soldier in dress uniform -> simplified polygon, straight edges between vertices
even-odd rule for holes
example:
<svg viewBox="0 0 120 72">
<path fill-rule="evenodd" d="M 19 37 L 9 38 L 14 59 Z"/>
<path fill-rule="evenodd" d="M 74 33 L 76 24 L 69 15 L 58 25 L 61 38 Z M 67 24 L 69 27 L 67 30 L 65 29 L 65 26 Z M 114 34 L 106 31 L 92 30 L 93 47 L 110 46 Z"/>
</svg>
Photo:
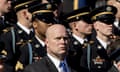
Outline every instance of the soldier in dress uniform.
<svg viewBox="0 0 120 72">
<path fill-rule="evenodd" d="M 116 19 L 114 23 L 114 26 L 113 31 L 114 35 L 120 36 L 120 0 L 108 0 L 107 3 L 109 5 L 115 6 L 117 8 Z"/>
<path fill-rule="evenodd" d="M 2 30 L 6 28 L 7 26 L 8 28 L 8 24 L 5 23 L 5 20 L 4 15 L 9 12 L 10 12 L 11 8 L 11 0 L 0 0 L 0 35 L 2 32 Z"/>
<path fill-rule="evenodd" d="M 71 32 L 71 41 L 68 57 L 67 56 L 68 60 L 68 61 L 71 66 L 72 67 L 79 72 L 80 72 L 82 68 L 79 67 L 83 67 L 80 65 L 84 65 L 83 64 L 84 63 L 80 61 L 83 59 L 84 61 L 83 55 L 84 57 L 85 52 L 82 51 L 86 51 L 86 47 L 85 49 L 83 45 L 84 45 L 85 41 L 89 41 L 87 37 L 88 34 L 89 36 L 92 32 L 92 24 L 89 16 L 90 10 L 88 7 L 84 7 L 77 10 L 74 10 L 74 11 L 66 15 L 66 20 L 69 24 L 69 26 L 71 30 L 72 34 Z M 81 64 L 79 63 L 83 63 Z M 86 72 L 88 72 L 87 70 Z M 82 59 L 81 58 L 82 56 Z"/>
<path fill-rule="evenodd" d="M 28 13 L 28 7 L 29 7 L 35 4 L 39 3 L 39 1 L 35 0 L 24 0 L 26 1 L 20 0 L 15 0 L 13 4 L 14 5 L 14 9 L 16 13 L 17 17 L 17 23 L 13 25 L 15 26 L 5 29 L 4 28 L 4 32 L 1 36 L 0 39 L 3 43 L 4 41 L 5 47 L 4 51 L 3 49 L 2 52 L 3 53 L 7 56 L 7 58 L 5 62 L 5 71 L 8 72 L 12 72 L 14 71 L 14 67 L 16 63 L 17 59 L 18 58 L 20 53 L 19 52 L 19 47 L 21 43 L 29 39 L 34 36 L 34 34 L 29 32 L 31 32 L 31 28 L 33 32 L 31 20 L 32 19 L 32 15 L 29 11 Z"/>
<path fill-rule="evenodd" d="M 111 59 L 113 63 L 112 67 L 107 71 L 110 72 L 120 72 L 120 37 L 118 38 L 117 38 L 113 41 L 109 47 L 109 53 L 110 59 Z"/>
<path fill-rule="evenodd" d="M 48 3 L 44 3 L 46 4 L 38 4 L 30 8 L 29 7 L 29 11 L 32 13 L 33 19 L 32 17 L 33 26 L 35 33 L 35 37 L 34 37 L 30 40 L 29 41 L 29 42 L 22 46 L 21 47 L 20 49 L 21 53 L 19 60 L 17 62 L 16 67 L 16 71 L 21 71 L 29 64 L 31 64 L 38 61 L 43 57 L 46 56 L 46 50 L 44 40 L 45 42 L 45 33 L 48 27 L 51 26 L 51 25 L 56 23 L 56 21 L 54 19 L 55 16 L 54 16 L 52 8 L 52 4 Z"/>
<path fill-rule="evenodd" d="M 96 37 L 95 35 L 92 39 L 94 43 L 92 45 L 91 43 L 90 56 L 90 62 L 89 60 L 90 64 L 90 72 L 107 72 L 107 71 L 111 66 L 111 64 L 112 66 L 111 61 L 108 56 L 108 47 L 111 41 L 111 39 L 109 37 L 113 34 L 112 31 L 113 25 L 115 18 L 115 14 L 117 11 L 117 9 L 115 7 L 107 5 L 104 6 L 100 7 L 99 7 L 95 9 L 90 13 L 91 19 L 93 22 L 94 28 L 96 33 Z"/>
</svg>

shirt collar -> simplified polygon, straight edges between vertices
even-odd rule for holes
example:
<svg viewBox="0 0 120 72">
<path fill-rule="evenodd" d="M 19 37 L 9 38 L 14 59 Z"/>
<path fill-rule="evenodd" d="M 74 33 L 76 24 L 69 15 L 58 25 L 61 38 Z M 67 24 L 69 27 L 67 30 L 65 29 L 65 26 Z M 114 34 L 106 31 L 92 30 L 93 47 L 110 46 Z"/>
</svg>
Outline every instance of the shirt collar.
<svg viewBox="0 0 120 72">
<path fill-rule="evenodd" d="M 37 38 L 39 37 L 35 35 L 36 38 L 44 48 L 45 45 L 44 41 L 43 41 L 39 38 Z"/>
<path fill-rule="evenodd" d="M 81 44 L 83 44 L 85 40 L 87 41 L 87 39 L 84 39 L 80 37 L 76 36 L 78 35 L 72 34 L 74 38 L 78 40 Z"/>
<path fill-rule="evenodd" d="M 114 22 L 114 26 L 120 29 L 119 26 L 119 19 L 116 19 Z"/>
<path fill-rule="evenodd" d="M 49 54 L 47 54 L 48 56 L 57 68 L 59 68 L 60 60 L 58 60 L 58 59 L 53 57 Z"/>
<path fill-rule="evenodd" d="M 30 29 L 27 28 L 21 24 L 19 23 L 21 22 L 17 22 L 17 25 L 21 28 L 28 34 L 30 34 Z"/>
<path fill-rule="evenodd" d="M 59 66 L 61 61 L 58 59 L 53 57 L 49 54 L 47 52 L 47 55 L 51 60 L 58 70 L 58 72 L 62 72 L 60 70 L 60 67 Z M 69 68 L 67 64 L 66 59 L 65 59 L 62 61 L 66 64 L 67 70 L 69 72 L 70 72 Z"/>
<path fill-rule="evenodd" d="M 107 47 L 107 43 L 102 40 L 101 40 L 98 36 L 97 39 L 100 43 L 106 50 Z"/>
</svg>

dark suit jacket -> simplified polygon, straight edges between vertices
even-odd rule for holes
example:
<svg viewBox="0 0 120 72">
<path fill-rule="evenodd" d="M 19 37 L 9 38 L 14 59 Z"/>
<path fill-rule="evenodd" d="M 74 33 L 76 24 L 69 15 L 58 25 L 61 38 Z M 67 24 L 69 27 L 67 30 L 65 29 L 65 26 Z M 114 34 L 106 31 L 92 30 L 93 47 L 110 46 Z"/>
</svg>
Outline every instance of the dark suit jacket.
<svg viewBox="0 0 120 72">
<path fill-rule="evenodd" d="M 46 56 L 45 57 L 38 62 L 37 62 L 26 67 L 24 71 L 22 72 L 58 72 L 57 68 L 55 66 L 49 58 L 50 57 Z M 77 72 L 75 71 L 70 68 L 71 70 L 71 72 Z"/>
</svg>

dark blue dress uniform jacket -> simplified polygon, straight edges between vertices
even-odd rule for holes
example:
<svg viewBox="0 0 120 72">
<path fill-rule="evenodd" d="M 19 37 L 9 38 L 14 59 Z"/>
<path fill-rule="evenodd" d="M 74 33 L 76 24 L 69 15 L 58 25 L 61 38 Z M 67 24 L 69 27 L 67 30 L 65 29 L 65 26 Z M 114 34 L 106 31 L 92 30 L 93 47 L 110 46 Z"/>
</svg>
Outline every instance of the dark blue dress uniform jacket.
<svg viewBox="0 0 120 72">
<path fill-rule="evenodd" d="M 24 68 L 29 64 L 31 64 L 40 60 L 41 59 L 36 59 L 35 57 L 41 58 L 45 56 L 46 56 L 46 48 L 42 46 L 40 42 L 35 38 L 37 37 L 33 37 L 31 40 L 31 42 L 29 42 L 29 43 L 31 47 L 30 48 L 27 42 L 25 45 L 21 46 L 20 50 L 21 54 L 19 60 L 17 61 L 21 61 L 20 62 L 24 67 Z M 30 52 L 30 50 L 31 50 L 31 51 Z M 31 58 L 31 56 L 32 56 L 32 57 Z"/>
<path fill-rule="evenodd" d="M 7 56 L 7 58 L 5 62 L 5 66 L 8 66 L 4 68 L 9 68 L 4 70 L 8 70 L 5 72 L 10 72 L 15 69 L 14 68 L 14 67 L 18 58 L 20 54 L 19 50 L 19 46 L 23 43 L 21 42 L 27 41 L 30 37 L 26 32 L 22 30 L 19 26 L 15 25 L 14 26 L 14 27 L 9 28 L 5 29 L 6 32 L 1 35 L 0 40 L 1 41 L 5 43 L 5 47 L 4 52 L 8 53 L 6 54 Z"/>
<path fill-rule="evenodd" d="M 107 49 L 104 49 L 104 48 L 99 42 L 96 38 L 93 39 L 94 43 L 91 45 L 91 49 L 90 62 L 90 71 L 93 72 L 107 72 L 109 68 L 110 68 L 112 64 L 111 65 L 111 60 L 109 58 L 107 53 Z"/>
<path fill-rule="evenodd" d="M 68 63 L 71 67 L 72 68 L 78 72 L 82 71 L 81 70 L 85 72 L 88 72 L 88 70 L 82 67 L 80 63 L 81 61 L 81 57 L 83 61 L 87 59 L 84 59 L 85 58 L 83 52 L 84 54 L 85 52 L 83 51 L 87 51 L 85 49 L 87 48 L 83 48 L 83 45 L 77 40 L 72 36 L 71 38 L 71 42 L 68 55 L 67 58 Z M 82 63 L 83 65 L 83 62 Z M 83 58 L 83 57 L 84 57 L 84 58 Z"/>
</svg>

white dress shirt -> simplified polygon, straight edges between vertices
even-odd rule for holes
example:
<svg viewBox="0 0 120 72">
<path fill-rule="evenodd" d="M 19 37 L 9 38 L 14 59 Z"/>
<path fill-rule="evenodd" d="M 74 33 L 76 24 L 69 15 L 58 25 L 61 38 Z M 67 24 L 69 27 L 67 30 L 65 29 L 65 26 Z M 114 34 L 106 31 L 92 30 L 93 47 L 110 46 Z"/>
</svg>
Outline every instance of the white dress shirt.
<svg viewBox="0 0 120 72">
<path fill-rule="evenodd" d="M 61 68 L 59 67 L 60 63 L 60 60 L 56 58 L 55 58 L 49 54 L 47 52 L 47 55 L 51 60 L 56 67 L 58 71 L 59 72 L 61 72 Z M 64 61 L 65 65 L 66 63 L 67 71 L 70 72 L 70 70 L 67 64 L 66 59 Z"/>
<path fill-rule="evenodd" d="M 72 34 L 75 39 L 76 39 L 81 43 L 79 44 L 83 44 L 85 40 L 87 41 L 87 39 L 84 39 L 80 37 L 76 36 L 78 35 Z"/>
<path fill-rule="evenodd" d="M 97 39 L 104 48 L 107 49 L 107 47 L 108 43 L 105 42 L 98 37 L 97 38 Z"/>
<path fill-rule="evenodd" d="M 21 28 L 29 35 L 30 33 L 30 29 L 27 28 L 18 22 L 17 21 L 17 25 Z"/>
<path fill-rule="evenodd" d="M 45 46 L 45 43 L 39 38 L 37 38 L 39 37 L 35 35 L 36 38 L 43 47 Z"/>
</svg>

